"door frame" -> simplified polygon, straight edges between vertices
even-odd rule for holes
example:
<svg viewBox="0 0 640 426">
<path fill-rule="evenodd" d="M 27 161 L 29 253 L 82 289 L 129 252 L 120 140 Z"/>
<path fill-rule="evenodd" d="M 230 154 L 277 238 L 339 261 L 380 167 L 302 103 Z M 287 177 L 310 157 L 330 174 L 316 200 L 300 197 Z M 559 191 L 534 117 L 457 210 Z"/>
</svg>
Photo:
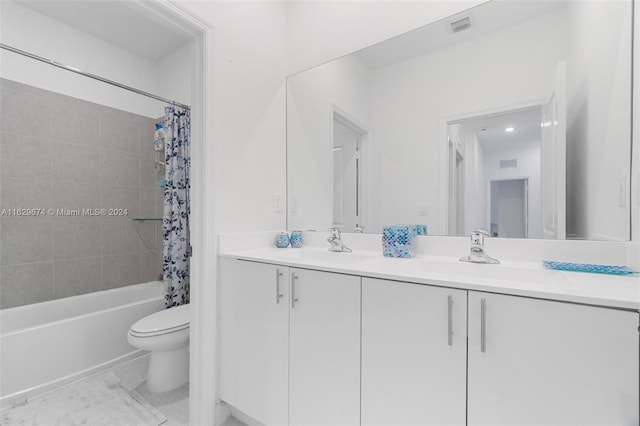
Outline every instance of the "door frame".
<svg viewBox="0 0 640 426">
<path fill-rule="evenodd" d="M 359 170 L 359 178 L 358 203 L 360 207 L 361 214 L 359 216 L 364 224 L 369 224 L 370 212 L 369 205 L 370 195 L 369 193 L 370 189 L 369 182 L 371 166 L 370 155 L 370 132 L 367 125 L 345 110 L 334 103 L 335 102 L 329 102 L 329 136 L 328 145 L 329 167 L 329 193 L 330 207 L 328 213 L 328 222 L 331 226 L 333 223 L 334 201 L 333 191 L 334 187 L 334 158 L 333 154 L 334 142 L 334 122 L 336 120 L 356 133 L 360 139 L 360 160 L 365 166 L 360 165 Z"/>
<path fill-rule="evenodd" d="M 190 323 L 190 378 L 189 414 L 191 424 L 215 424 L 217 396 L 217 287 L 217 263 L 211 261 L 217 254 L 215 197 L 207 196 L 206 188 L 214 188 L 213 164 L 215 159 L 212 145 L 214 104 L 213 92 L 214 70 L 214 28 L 190 10 L 171 0 L 158 0 L 153 2 L 135 0 L 126 5 L 138 12 L 149 15 L 162 24 L 183 32 L 190 37 L 195 45 L 191 94 L 192 131 L 191 186 L 191 243 L 193 250 L 190 268 L 191 282 L 190 286 L 191 300 Z"/>
</svg>

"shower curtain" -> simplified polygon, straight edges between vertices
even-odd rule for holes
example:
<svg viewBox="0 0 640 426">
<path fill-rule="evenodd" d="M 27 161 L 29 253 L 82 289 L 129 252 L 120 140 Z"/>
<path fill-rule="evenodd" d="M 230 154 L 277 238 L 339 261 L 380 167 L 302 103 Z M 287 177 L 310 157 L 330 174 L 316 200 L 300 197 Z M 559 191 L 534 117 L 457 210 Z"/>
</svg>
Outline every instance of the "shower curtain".
<svg viewBox="0 0 640 426">
<path fill-rule="evenodd" d="M 189 273 L 190 245 L 189 232 L 190 200 L 189 196 L 190 186 L 190 110 L 175 106 L 165 107 L 165 113 L 163 125 L 165 136 L 165 173 L 163 231 L 163 279 L 166 291 L 165 296 L 165 304 L 167 308 L 184 304 L 189 302 Z"/>
</svg>

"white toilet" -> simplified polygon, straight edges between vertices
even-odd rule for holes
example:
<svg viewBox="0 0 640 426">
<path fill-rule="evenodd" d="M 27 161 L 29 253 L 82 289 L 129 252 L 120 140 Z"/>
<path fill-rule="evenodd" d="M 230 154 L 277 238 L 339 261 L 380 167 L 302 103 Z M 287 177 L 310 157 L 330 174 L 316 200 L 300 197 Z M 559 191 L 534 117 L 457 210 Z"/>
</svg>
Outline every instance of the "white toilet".
<svg viewBox="0 0 640 426">
<path fill-rule="evenodd" d="M 152 352 L 151 353 L 147 377 L 147 388 L 152 392 L 166 392 L 187 383 L 189 375 L 189 356 L 188 352 L 190 320 L 190 306 L 186 304 L 154 313 L 138 321 L 132 325 L 127 335 L 128 342 L 134 347 Z"/>
</svg>

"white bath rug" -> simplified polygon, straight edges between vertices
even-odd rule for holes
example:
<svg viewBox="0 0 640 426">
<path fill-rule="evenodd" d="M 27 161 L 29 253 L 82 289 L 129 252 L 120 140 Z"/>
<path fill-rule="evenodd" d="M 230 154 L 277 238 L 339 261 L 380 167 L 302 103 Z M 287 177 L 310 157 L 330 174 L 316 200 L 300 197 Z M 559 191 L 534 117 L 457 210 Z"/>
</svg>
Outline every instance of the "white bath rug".
<svg viewBox="0 0 640 426">
<path fill-rule="evenodd" d="M 121 386 L 120 381 L 113 373 L 108 372 L 103 374 L 75 383 L 29 401 L 26 405 L 13 408 L 2 413 L 0 424 L 10 426 L 137 426 L 157 426 L 166 422 L 167 418 L 137 394 L 135 399 Z"/>
</svg>

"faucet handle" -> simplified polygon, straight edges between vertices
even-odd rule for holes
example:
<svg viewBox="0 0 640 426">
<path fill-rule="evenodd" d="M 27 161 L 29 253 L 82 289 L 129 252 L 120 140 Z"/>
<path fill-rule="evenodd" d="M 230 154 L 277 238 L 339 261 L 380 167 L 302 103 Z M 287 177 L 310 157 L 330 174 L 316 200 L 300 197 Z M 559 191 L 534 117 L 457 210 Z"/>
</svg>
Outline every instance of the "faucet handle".
<svg viewBox="0 0 640 426">
<path fill-rule="evenodd" d="M 473 245 L 483 246 L 484 244 L 484 239 L 485 237 L 489 237 L 489 234 L 487 230 L 483 229 L 478 229 L 473 231 L 472 231 L 470 236 L 472 244 Z"/>
<path fill-rule="evenodd" d="M 338 227 L 333 227 L 329 228 L 330 233 L 330 237 L 333 238 L 337 239 L 341 239 L 341 235 L 340 230 Z"/>
</svg>

